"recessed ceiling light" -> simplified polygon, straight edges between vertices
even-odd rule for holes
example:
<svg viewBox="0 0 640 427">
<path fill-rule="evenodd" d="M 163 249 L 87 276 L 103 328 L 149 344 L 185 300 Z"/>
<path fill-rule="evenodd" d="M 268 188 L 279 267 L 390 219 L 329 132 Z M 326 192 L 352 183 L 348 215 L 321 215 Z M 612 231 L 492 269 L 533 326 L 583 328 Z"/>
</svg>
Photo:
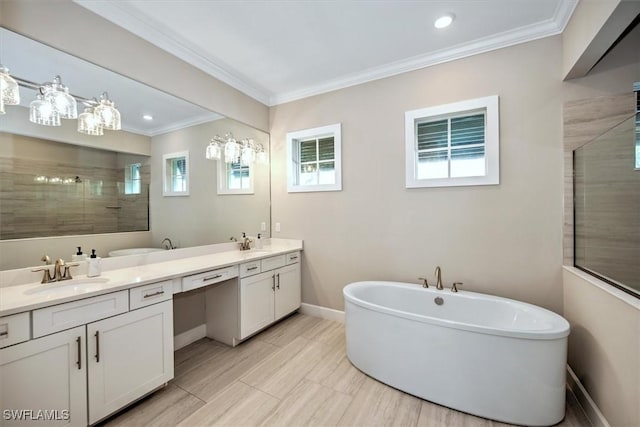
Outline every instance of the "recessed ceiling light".
<svg viewBox="0 0 640 427">
<path fill-rule="evenodd" d="M 452 23 L 455 18 L 455 15 L 451 13 L 443 15 L 437 19 L 434 23 L 435 28 L 440 29 L 446 28 L 447 27 Z"/>
<path fill-rule="evenodd" d="M 143 119 L 148 121 L 152 121 L 153 120 L 153 116 L 148 114 L 144 114 L 146 115 L 143 115 Z"/>
</svg>

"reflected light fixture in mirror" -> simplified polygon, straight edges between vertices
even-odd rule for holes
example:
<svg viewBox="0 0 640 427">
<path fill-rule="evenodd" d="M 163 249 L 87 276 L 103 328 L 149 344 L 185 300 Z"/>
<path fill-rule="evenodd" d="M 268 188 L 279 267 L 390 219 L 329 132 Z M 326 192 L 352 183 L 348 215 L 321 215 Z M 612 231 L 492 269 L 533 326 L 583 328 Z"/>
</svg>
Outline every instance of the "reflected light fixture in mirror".
<svg viewBox="0 0 640 427">
<path fill-rule="evenodd" d="M 5 105 L 20 105 L 19 86 L 37 91 L 36 98 L 29 105 L 29 120 L 34 123 L 46 126 L 61 126 L 61 119 L 78 119 L 78 132 L 94 136 L 104 135 L 103 129 L 114 130 L 121 130 L 121 116 L 114 103 L 109 98 L 107 92 L 103 92 L 98 102 L 95 98 L 89 99 L 71 94 L 68 87 L 63 84 L 59 74 L 50 82 L 39 84 L 11 75 L 6 67 L 0 65 L 0 114 L 6 114 Z M 86 106 L 84 112 L 78 116 L 77 107 L 78 102 Z"/>
<path fill-rule="evenodd" d="M 5 105 L 19 105 L 20 100 L 18 84 L 14 78 L 9 74 L 9 70 L 0 63 L 0 114 L 5 114 Z"/>
<path fill-rule="evenodd" d="M 206 148 L 205 155 L 206 159 L 213 160 L 218 160 L 222 158 L 222 154 L 224 150 L 225 163 L 240 163 L 245 166 L 250 165 L 257 161 L 260 163 L 267 163 L 267 155 L 263 145 L 259 143 L 255 143 L 253 139 L 248 139 L 236 140 L 231 133 L 226 133 L 224 138 L 217 135 L 211 138 L 210 142 Z"/>
</svg>

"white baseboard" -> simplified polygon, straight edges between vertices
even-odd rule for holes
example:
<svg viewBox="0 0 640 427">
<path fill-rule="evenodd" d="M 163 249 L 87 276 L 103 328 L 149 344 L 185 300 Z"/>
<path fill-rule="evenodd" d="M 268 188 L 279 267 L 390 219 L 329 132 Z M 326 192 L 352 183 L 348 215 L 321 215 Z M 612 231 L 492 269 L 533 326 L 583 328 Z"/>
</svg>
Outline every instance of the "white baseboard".
<svg viewBox="0 0 640 427">
<path fill-rule="evenodd" d="M 303 314 L 340 322 L 344 323 L 345 315 L 344 311 L 337 310 L 312 304 L 302 303 L 299 312 Z"/>
<path fill-rule="evenodd" d="M 174 351 L 186 346 L 202 338 L 206 337 L 206 324 L 202 324 L 198 326 L 175 336 L 174 337 Z"/>
<path fill-rule="evenodd" d="M 588 393 L 571 368 L 567 364 L 567 373 L 568 371 L 567 382 L 569 387 L 575 396 L 578 402 L 594 427 L 610 427 L 610 425 L 591 397 Z"/>
</svg>

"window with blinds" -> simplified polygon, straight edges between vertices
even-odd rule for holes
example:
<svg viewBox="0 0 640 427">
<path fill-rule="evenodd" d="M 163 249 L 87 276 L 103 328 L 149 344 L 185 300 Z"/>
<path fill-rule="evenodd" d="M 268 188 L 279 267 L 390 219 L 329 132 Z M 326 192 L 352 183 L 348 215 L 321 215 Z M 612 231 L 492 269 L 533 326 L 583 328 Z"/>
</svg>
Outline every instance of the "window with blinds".
<svg viewBox="0 0 640 427">
<path fill-rule="evenodd" d="M 423 179 L 484 176 L 486 172 L 485 157 L 485 116 L 484 112 L 469 115 L 448 117 L 434 121 L 416 122 L 417 160 L 417 179 Z"/>
<path fill-rule="evenodd" d="M 466 101 L 405 112 L 406 166 L 406 188 L 473 185 L 490 185 L 499 183 L 498 116 L 498 96 L 493 96 Z"/>
<path fill-rule="evenodd" d="M 297 132 L 291 132 L 287 134 L 288 169 L 288 192 L 313 191 L 341 191 L 340 149 L 341 143 L 340 124 L 336 124 Z"/>
<path fill-rule="evenodd" d="M 189 194 L 189 159 L 188 152 L 181 152 L 163 155 L 163 196 L 183 196 Z"/>
<path fill-rule="evenodd" d="M 141 193 L 141 163 L 133 163 L 125 166 L 125 170 L 124 191 L 126 195 L 135 195 Z"/>
<path fill-rule="evenodd" d="M 245 165 L 240 162 L 226 163 L 223 158 L 218 161 L 218 194 L 253 194 L 253 182 L 252 165 Z"/>
</svg>

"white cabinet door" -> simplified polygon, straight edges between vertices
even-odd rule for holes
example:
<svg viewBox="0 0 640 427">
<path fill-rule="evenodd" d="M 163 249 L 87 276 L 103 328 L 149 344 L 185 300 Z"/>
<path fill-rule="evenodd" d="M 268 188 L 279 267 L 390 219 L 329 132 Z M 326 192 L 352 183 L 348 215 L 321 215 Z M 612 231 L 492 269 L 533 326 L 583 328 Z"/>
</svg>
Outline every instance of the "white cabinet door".
<svg viewBox="0 0 640 427">
<path fill-rule="evenodd" d="M 87 426 L 86 391 L 86 357 L 85 326 L 72 329 L 29 341 L 0 350 L 0 407 L 2 411 L 0 422 L 2 426 L 49 425 Z"/>
<path fill-rule="evenodd" d="M 160 386 L 173 378 L 173 332 L 172 301 L 170 300 L 96 322 L 87 325 L 88 347 L 89 421 L 92 424 Z"/>
<path fill-rule="evenodd" d="M 296 263 L 276 270 L 275 312 L 275 319 L 277 320 L 294 311 L 300 307 L 301 303 L 301 289 L 300 264 Z"/>
<path fill-rule="evenodd" d="M 273 322 L 274 320 L 274 302 L 275 280 L 275 272 L 271 271 L 240 279 L 240 339 L 243 339 Z"/>
</svg>

